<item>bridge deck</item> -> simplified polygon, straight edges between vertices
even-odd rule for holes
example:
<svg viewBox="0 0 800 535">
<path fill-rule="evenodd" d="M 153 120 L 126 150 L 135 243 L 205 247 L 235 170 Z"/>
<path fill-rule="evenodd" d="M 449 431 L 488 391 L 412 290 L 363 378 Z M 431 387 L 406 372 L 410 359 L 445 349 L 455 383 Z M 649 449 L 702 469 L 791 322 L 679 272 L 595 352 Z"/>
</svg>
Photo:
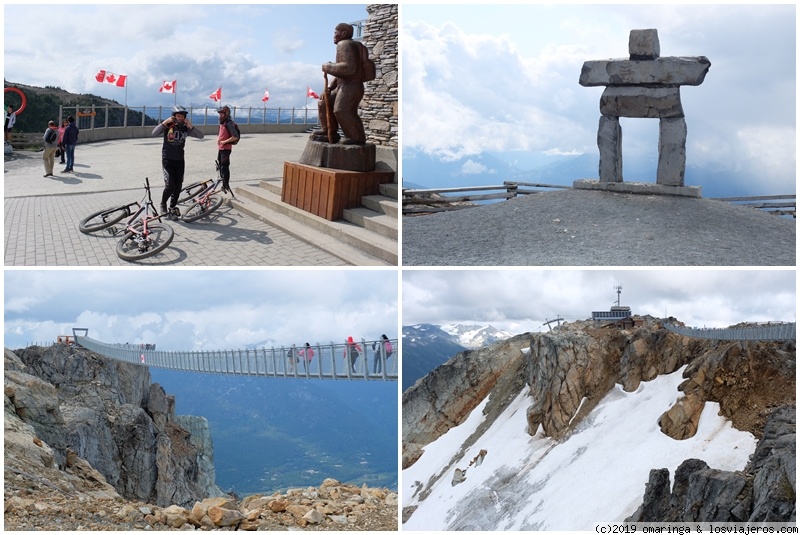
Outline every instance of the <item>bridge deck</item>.
<svg viewBox="0 0 800 535">
<path fill-rule="evenodd" d="M 741 327 L 721 328 L 700 328 L 688 327 L 664 323 L 664 328 L 672 332 L 686 336 L 704 339 L 740 341 L 794 341 L 796 337 L 796 322 Z"/>
<path fill-rule="evenodd" d="M 397 381 L 398 377 L 396 352 L 388 356 L 381 344 L 377 344 L 377 352 L 372 350 L 372 342 L 361 340 L 358 345 L 361 349 L 353 367 L 345 356 L 345 344 L 313 345 L 314 357 L 309 361 L 301 355 L 294 359 L 288 357 L 290 347 L 199 351 L 166 351 L 143 349 L 137 346 L 110 344 L 97 341 L 85 336 L 76 336 L 75 340 L 78 345 L 103 356 L 137 365 L 167 369 L 205 373 L 257 376 L 277 378 L 339 380 L 370 380 Z M 390 340 L 393 347 L 397 349 L 397 340 Z"/>
</svg>

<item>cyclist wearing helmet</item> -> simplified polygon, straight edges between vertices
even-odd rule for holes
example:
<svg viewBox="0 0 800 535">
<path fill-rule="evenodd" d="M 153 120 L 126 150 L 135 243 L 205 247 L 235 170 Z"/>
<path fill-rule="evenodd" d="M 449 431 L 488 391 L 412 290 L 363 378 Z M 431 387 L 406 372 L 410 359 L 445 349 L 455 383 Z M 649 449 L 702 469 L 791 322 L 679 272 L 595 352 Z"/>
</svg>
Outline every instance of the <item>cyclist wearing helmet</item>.
<svg viewBox="0 0 800 535">
<path fill-rule="evenodd" d="M 162 164 L 165 186 L 161 202 L 161 211 L 165 214 L 169 213 L 171 219 L 177 219 L 180 215 L 177 205 L 178 196 L 182 186 L 185 168 L 184 150 L 186 139 L 190 136 L 200 139 L 204 137 L 203 133 L 192 125 L 187 117 L 188 113 L 183 106 L 174 106 L 171 117 L 155 127 L 152 132 L 153 136 L 163 135 L 162 156 Z M 170 203 L 170 208 L 168 213 L 167 206 L 168 199 Z"/>
<path fill-rule="evenodd" d="M 218 150 L 218 160 L 220 175 L 223 182 L 223 192 L 229 191 L 230 169 L 230 158 L 233 145 L 238 139 L 238 135 L 230 114 L 230 110 L 228 106 L 223 106 L 217 110 L 219 117 Z"/>
</svg>

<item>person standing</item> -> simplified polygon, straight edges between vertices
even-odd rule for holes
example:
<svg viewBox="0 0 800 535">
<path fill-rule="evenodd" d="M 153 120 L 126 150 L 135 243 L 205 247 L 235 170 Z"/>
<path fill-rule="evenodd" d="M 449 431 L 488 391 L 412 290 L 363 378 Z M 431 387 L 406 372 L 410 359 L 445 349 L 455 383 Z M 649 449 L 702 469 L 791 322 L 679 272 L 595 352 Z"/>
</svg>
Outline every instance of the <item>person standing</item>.
<svg viewBox="0 0 800 535">
<path fill-rule="evenodd" d="M 10 142 L 10 134 L 16 120 L 16 114 L 13 110 L 13 108 L 11 105 L 7 105 L 5 109 L 6 109 L 5 127 L 4 130 L 5 143 L 7 146 Z"/>
<path fill-rule="evenodd" d="M 63 141 L 64 133 L 69 122 L 65 119 L 63 119 L 61 125 L 58 129 L 59 136 L 58 141 L 58 149 L 60 149 L 60 163 L 65 165 L 65 158 L 66 152 L 65 147 Z"/>
<path fill-rule="evenodd" d="M 296 348 L 293 345 L 288 351 L 286 356 L 287 358 L 287 370 L 289 373 L 296 374 L 296 362 L 299 360 L 297 354 Z"/>
<path fill-rule="evenodd" d="M 355 342 L 352 336 L 349 336 L 346 344 L 344 356 L 347 359 L 349 355 L 349 360 L 351 371 L 354 375 L 356 372 L 356 362 L 362 349 L 359 344 Z"/>
<path fill-rule="evenodd" d="M 67 119 L 68 124 L 65 129 L 63 139 L 66 155 L 65 169 L 61 172 L 74 173 L 74 156 L 79 134 L 79 129 L 75 124 L 75 120 L 73 116 L 69 116 Z"/>
<path fill-rule="evenodd" d="M 313 349 L 307 341 L 304 347 L 299 353 L 302 358 L 302 361 L 304 365 L 304 371 L 310 371 L 310 366 L 312 361 L 315 354 Z"/>
<path fill-rule="evenodd" d="M 55 163 L 55 154 L 58 143 L 58 138 L 59 136 L 56 123 L 52 120 L 48 122 L 48 126 L 43 135 L 44 146 L 43 157 L 45 172 L 44 177 L 54 176 L 53 171 Z"/>
<path fill-rule="evenodd" d="M 169 214 L 171 219 L 177 219 L 180 215 L 177 204 L 184 177 L 185 167 L 185 161 L 184 150 L 186 141 L 189 136 L 201 139 L 205 136 L 199 129 L 195 128 L 187 117 L 187 110 L 181 106 L 175 106 L 170 117 L 155 127 L 152 132 L 153 136 L 163 135 L 162 154 L 162 166 L 165 185 L 160 207 L 162 214 Z M 168 212 L 167 206 L 168 200 L 170 204 Z"/>
<path fill-rule="evenodd" d="M 230 159 L 233 145 L 239 141 L 238 133 L 230 114 L 230 108 L 226 105 L 217 110 L 219 117 L 218 150 L 218 161 L 220 176 L 223 182 L 223 192 L 229 191 L 230 169 Z"/>
<path fill-rule="evenodd" d="M 391 356 L 393 352 L 393 347 L 391 342 L 385 334 L 382 334 L 380 340 L 373 343 L 374 356 L 373 365 L 373 373 L 382 373 L 382 365 L 384 360 L 388 360 Z M 382 353 L 386 356 L 382 357 L 381 353 Z"/>
</svg>

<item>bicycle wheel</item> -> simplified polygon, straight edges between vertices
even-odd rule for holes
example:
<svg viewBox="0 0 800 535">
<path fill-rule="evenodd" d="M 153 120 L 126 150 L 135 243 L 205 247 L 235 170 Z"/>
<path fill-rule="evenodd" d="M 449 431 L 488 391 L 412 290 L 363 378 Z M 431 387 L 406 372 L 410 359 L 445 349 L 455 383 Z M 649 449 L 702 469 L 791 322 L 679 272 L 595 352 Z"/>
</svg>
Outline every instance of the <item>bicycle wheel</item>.
<svg viewBox="0 0 800 535">
<path fill-rule="evenodd" d="M 191 206 L 186 210 L 181 219 L 186 222 L 191 222 L 208 215 L 215 211 L 223 202 L 223 198 L 217 194 L 212 194 L 203 202 L 193 202 Z"/>
<path fill-rule="evenodd" d="M 174 231 L 172 227 L 163 223 L 153 222 L 148 225 L 148 232 L 147 236 L 143 236 L 140 232 L 141 228 L 141 224 L 134 227 L 135 231 L 128 231 L 119 241 L 117 245 L 117 253 L 120 258 L 127 261 L 135 261 L 150 257 L 158 253 L 164 249 L 170 244 L 174 237 Z"/>
<path fill-rule="evenodd" d="M 128 207 L 121 207 L 117 209 L 103 210 L 95 213 L 85 218 L 79 222 L 79 229 L 82 233 L 89 234 L 112 226 L 117 223 L 130 214 Z"/>
<path fill-rule="evenodd" d="M 200 182 L 196 182 L 185 187 L 180 191 L 178 198 L 178 204 L 184 203 L 194 198 L 198 195 L 208 186 L 210 181 L 202 181 Z"/>
</svg>

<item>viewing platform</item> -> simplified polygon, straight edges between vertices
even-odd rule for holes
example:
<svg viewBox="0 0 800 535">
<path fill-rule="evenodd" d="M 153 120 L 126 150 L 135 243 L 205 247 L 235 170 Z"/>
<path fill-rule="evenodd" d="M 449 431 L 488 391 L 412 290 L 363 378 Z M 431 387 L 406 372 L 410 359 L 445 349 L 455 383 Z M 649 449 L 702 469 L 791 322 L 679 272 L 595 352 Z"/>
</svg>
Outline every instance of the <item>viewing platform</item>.
<svg viewBox="0 0 800 535">
<path fill-rule="evenodd" d="M 231 183 L 236 199 L 224 194 L 225 204 L 211 215 L 194 222 L 167 221 L 175 230 L 175 240 L 162 252 L 135 265 L 188 266 L 326 266 L 369 265 L 385 266 L 397 264 L 397 184 L 389 184 L 376 199 L 363 199 L 363 206 L 346 212 L 343 219 L 331 222 L 279 202 L 284 162 L 298 160 L 309 138 L 302 125 L 295 125 L 296 133 L 243 133 L 241 142 L 233 148 L 231 159 Z M 79 266 L 132 265 L 116 257 L 115 247 L 119 236 L 99 232 L 88 236 L 78 231 L 78 222 L 93 212 L 141 200 L 144 193 L 145 177 L 149 177 L 154 201 L 158 206 L 163 190 L 161 159 L 162 138 L 148 137 L 102 140 L 78 144 L 75 153 L 74 173 L 61 173 L 63 166 L 56 165 L 53 177 L 43 177 L 42 152 L 18 150 L 5 156 L 4 177 L 5 224 L 5 266 Z M 185 151 L 186 167 L 184 185 L 216 177 L 215 163 L 217 150 L 214 126 L 204 126 L 205 138 L 187 140 Z M 396 155 L 387 149 L 388 166 L 396 170 Z"/>
</svg>

